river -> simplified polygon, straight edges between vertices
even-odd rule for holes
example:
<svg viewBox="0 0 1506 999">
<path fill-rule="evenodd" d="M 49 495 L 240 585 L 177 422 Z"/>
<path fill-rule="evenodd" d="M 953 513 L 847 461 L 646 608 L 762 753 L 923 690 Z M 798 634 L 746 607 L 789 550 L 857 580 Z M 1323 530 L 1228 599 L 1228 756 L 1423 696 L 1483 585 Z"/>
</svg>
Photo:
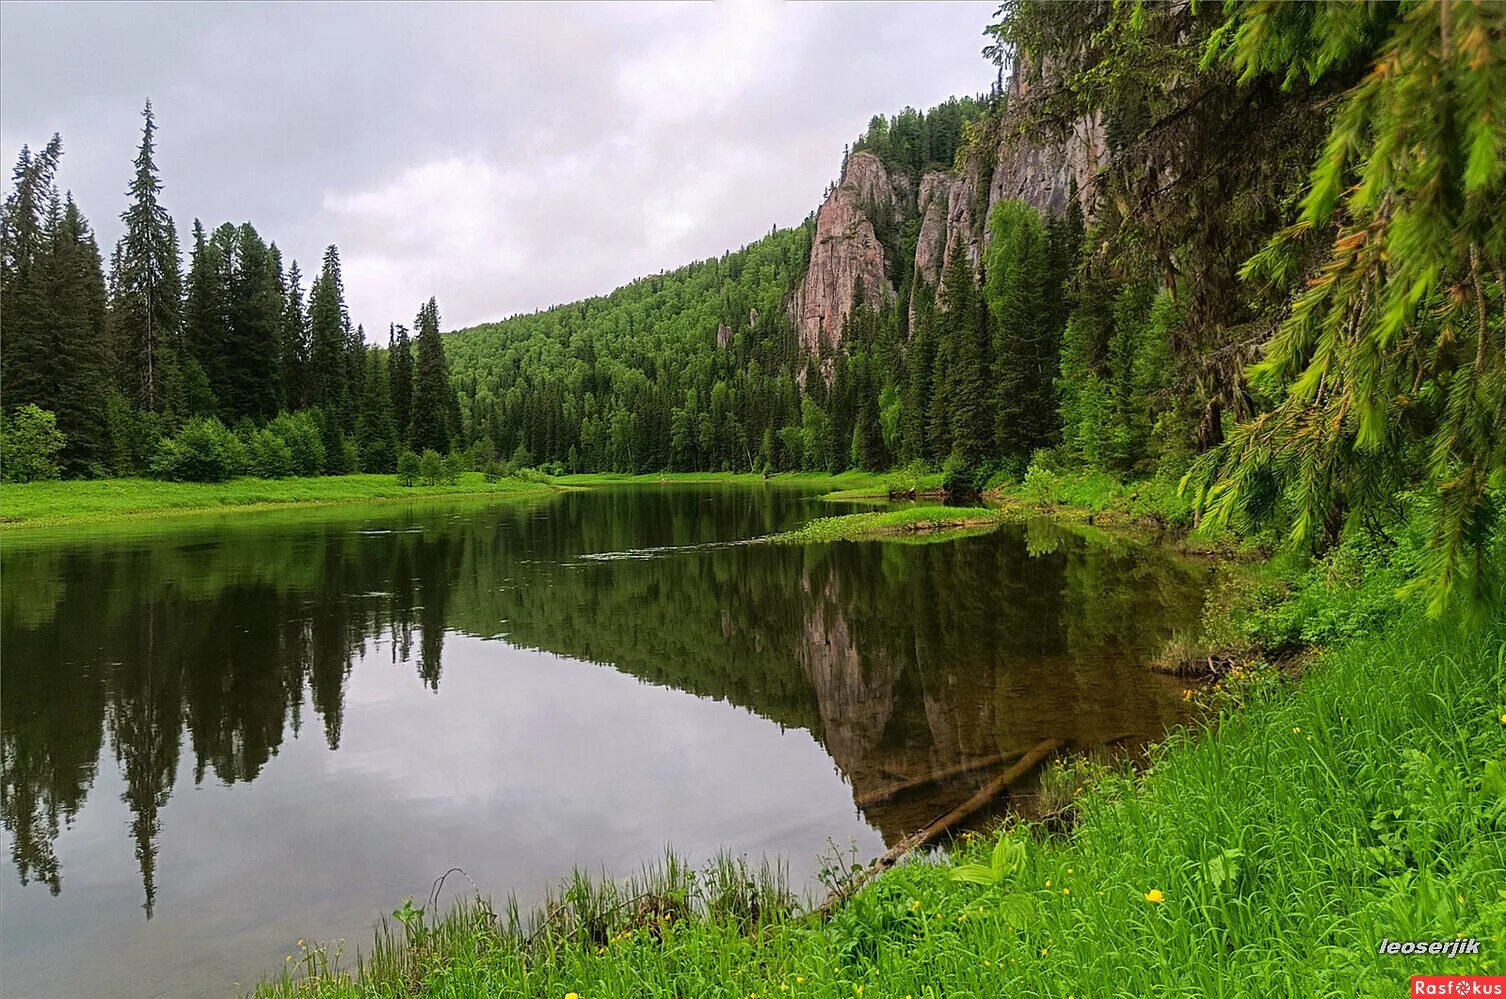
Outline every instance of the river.
<svg viewBox="0 0 1506 999">
<path fill-rule="evenodd" d="M 10 863 L 0 878 L 0 953 L 6 996 L 227 995 L 282 965 L 300 938 L 344 939 L 346 956 L 367 945 L 373 923 L 409 895 L 423 901 L 435 876 L 458 865 L 486 891 L 534 902 L 573 867 L 622 875 L 673 848 L 699 862 L 721 849 L 785 857 L 795 886 L 809 887 L 830 840 L 870 857 L 972 792 L 988 774 L 967 776 L 865 809 L 854 800 L 903 779 L 1058 736 L 1080 749 L 1141 746 L 1184 717 L 1180 684 L 1145 668 L 1161 642 L 1199 620 L 1210 569 L 1157 548 L 1086 538 L 1043 522 L 955 540 L 780 546 L 743 542 L 842 510 L 792 488 L 619 486 L 499 505 L 473 501 L 233 515 L 0 538 L 0 808 Z"/>
</svg>

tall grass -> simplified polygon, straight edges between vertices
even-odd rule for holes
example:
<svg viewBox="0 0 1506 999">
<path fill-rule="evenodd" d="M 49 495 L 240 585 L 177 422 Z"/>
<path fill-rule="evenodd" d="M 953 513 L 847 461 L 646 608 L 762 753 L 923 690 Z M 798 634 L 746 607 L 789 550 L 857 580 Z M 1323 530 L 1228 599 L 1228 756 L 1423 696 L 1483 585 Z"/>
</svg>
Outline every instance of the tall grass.
<svg viewBox="0 0 1506 999">
<path fill-rule="evenodd" d="M 952 879 L 957 863 L 988 863 L 995 837 L 963 837 L 952 856 L 906 863 L 856 893 L 826 924 L 791 910 L 783 888 L 748 889 L 743 867 L 717 877 L 759 903 L 677 903 L 692 894 L 682 867 L 667 865 L 624 890 L 576 878 L 528 925 L 514 911 L 498 919 L 474 905 L 455 911 L 420 938 L 383 936 L 361 975 L 269 982 L 257 994 L 393 997 L 726 995 L 873 996 L 1398 996 L 1413 973 L 1498 972 L 1506 965 L 1506 753 L 1506 630 L 1499 614 L 1476 626 L 1429 621 L 1411 612 L 1391 619 L 1381 633 L 1355 636 L 1319 658 L 1299 681 L 1274 668 L 1244 669 L 1224 682 L 1215 719 L 1206 730 L 1174 732 L 1143 772 L 1116 771 L 1071 794 L 1078 821 L 1065 836 L 1026 826 L 1009 833 L 1026 844 L 1018 870 L 993 886 Z M 1454 939 L 1459 934 L 1481 940 L 1478 956 L 1379 955 L 1380 940 Z M 623 905 L 624 892 L 644 894 L 652 903 Z"/>
<path fill-rule="evenodd" d="M 187 483 L 135 478 L 82 481 L 55 481 L 0 485 L 0 523 L 6 527 L 57 527 L 172 516 L 198 512 L 261 509 L 320 504 L 406 501 L 437 496 L 514 496 L 547 494 L 551 488 L 548 484 L 507 477 L 490 483 L 482 474 L 470 472 L 453 484 L 401 486 L 394 475 L 361 474 L 277 479 L 237 478 L 221 483 Z"/>
</svg>

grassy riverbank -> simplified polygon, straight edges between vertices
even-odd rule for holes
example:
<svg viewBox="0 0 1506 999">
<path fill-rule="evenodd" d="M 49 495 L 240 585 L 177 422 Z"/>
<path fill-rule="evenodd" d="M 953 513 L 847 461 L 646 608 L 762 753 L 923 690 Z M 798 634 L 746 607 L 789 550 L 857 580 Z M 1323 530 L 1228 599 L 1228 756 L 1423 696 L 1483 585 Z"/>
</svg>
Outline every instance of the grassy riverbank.
<svg viewBox="0 0 1506 999">
<path fill-rule="evenodd" d="M 949 537 L 954 532 L 995 526 L 1004 520 L 999 510 L 980 507 L 951 507 L 936 505 L 927 505 L 872 512 L 858 513 L 817 519 L 793 530 L 770 536 L 767 540 L 772 543 L 791 544 L 821 543 L 842 540 L 863 540 L 921 535 L 944 534 Z"/>
<path fill-rule="evenodd" d="M 276 479 L 238 478 L 222 483 L 184 483 L 135 478 L 85 481 L 54 481 L 0 485 L 0 529 L 7 531 L 23 528 L 79 526 L 211 512 L 246 511 L 335 504 L 401 502 L 429 498 L 468 496 L 506 498 L 547 494 L 553 487 L 545 483 L 508 478 L 489 483 L 480 473 L 466 473 L 454 484 L 404 487 L 391 475 L 353 475 Z"/>
<path fill-rule="evenodd" d="M 714 472 L 663 472 L 638 474 L 616 473 L 592 473 L 570 474 L 554 477 L 552 481 L 566 486 L 581 487 L 623 485 L 686 485 L 793 486 L 809 489 L 851 489 L 870 493 L 884 484 L 884 474 L 855 471 L 848 471 L 837 474 L 809 472 L 776 473 L 766 477 L 760 473 Z"/>
<path fill-rule="evenodd" d="M 259 996 L 578 996 L 583 999 L 654 994 L 830 997 L 1220 995 L 1235 981 L 1244 995 L 1400 995 L 1412 973 L 1498 970 L 1506 964 L 1506 783 L 1506 658 L 1500 621 L 1468 629 L 1407 614 L 1376 635 L 1361 636 L 1320 657 L 1299 684 L 1275 669 L 1257 668 L 1225 681 L 1218 724 L 1203 733 L 1174 733 L 1146 772 L 1100 774 L 1069 806 L 1077 820 L 1068 836 L 1017 827 L 998 885 L 954 880 L 958 863 L 989 865 L 996 839 L 968 839 L 946 863 L 908 863 L 858 891 L 826 925 L 785 910 L 767 879 L 715 872 L 695 882 L 673 870 L 625 888 L 575 883 L 526 945 L 523 925 L 464 908 L 434 923 L 406 912 L 358 980 L 338 971 L 318 947 L 293 958 L 288 978 L 259 989 Z M 1380 940 L 1454 939 L 1478 937 L 1480 954 L 1455 958 L 1378 956 Z"/>
</svg>

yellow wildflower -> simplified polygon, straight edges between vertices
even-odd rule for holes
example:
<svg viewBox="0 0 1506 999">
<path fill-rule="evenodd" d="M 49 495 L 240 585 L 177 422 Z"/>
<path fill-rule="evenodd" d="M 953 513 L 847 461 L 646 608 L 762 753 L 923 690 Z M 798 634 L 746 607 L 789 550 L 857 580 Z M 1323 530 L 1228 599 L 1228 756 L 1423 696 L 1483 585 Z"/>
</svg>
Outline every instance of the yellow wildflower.
<svg viewBox="0 0 1506 999">
<path fill-rule="evenodd" d="M 1147 902 L 1158 904 L 1163 903 L 1165 899 L 1164 893 L 1158 888 L 1145 893 L 1144 897 Z"/>
<path fill-rule="evenodd" d="M 1040 956 L 1046 956 L 1049 952 L 1049 948 L 1042 947 L 1040 951 Z"/>
<path fill-rule="evenodd" d="M 1291 731 L 1295 734 L 1299 734 L 1303 731 L 1300 726 L 1296 726 L 1298 727 L 1293 727 Z"/>
<path fill-rule="evenodd" d="M 1047 879 L 1045 882 L 1045 887 L 1049 888 L 1052 887 L 1052 879 Z"/>
<path fill-rule="evenodd" d="M 1061 893 L 1065 896 L 1070 894 L 1070 888 L 1063 888 Z"/>
<path fill-rule="evenodd" d="M 578 993 L 573 992 L 565 994 L 564 999 L 579 999 Z"/>
<path fill-rule="evenodd" d="M 803 984 L 805 980 L 803 976 L 796 976 L 796 984 Z"/>
</svg>

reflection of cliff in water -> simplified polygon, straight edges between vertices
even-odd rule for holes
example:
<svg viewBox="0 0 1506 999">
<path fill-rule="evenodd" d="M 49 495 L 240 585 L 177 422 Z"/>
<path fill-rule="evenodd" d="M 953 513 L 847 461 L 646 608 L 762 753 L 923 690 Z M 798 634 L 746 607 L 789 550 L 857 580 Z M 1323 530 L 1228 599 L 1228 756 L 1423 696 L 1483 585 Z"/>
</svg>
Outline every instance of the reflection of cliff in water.
<svg viewBox="0 0 1506 999">
<path fill-rule="evenodd" d="M 1058 736 L 1084 747 L 1120 735 L 1156 737 L 1180 703 L 1141 663 L 1162 637 L 1198 615 L 1205 572 L 1155 551 L 1111 550 L 1040 526 L 933 545 L 735 546 L 691 549 L 650 558 L 584 559 L 580 555 L 751 537 L 786 527 L 811 511 L 786 495 L 623 491 L 567 495 L 548 508 L 423 508 L 378 516 L 270 519 L 89 546 L 8 548 L 0 602 L 0 811 L 20 877 L 61 889 L 62 875 L 52 844 L 85 805 L 107 747 L 121 776 L 149 915 L 154 900 L 159 814 L 190 764 L 193 783 L 255 781 L 290 733 L 314 723 L 331 750 L 339 750 L 347 677 L 378 640 L 443 698 L 444 641 L 447 629 L 609 665 L 647 681 L 732 703 L 818 738 L 859 795 L 908 776 Z M 935 815 L 937 798 L 922 796 L 871 808 L 868 817 L 892 840 Z"/>
<path fill-rule="evenodd" d="M 1076 747 L 1141 743 L 1158 737 L 1180 717 L 1176 684 L 1146 671 L 1144 663 L 1174 627 L 1189 625 L 1200 611 L 1204 573 L 1159 552 L 1111 551 L 1039 523 L 1027 531 L 1002 531 L 984 538 L 921 547 L 860 546 L 873 563 L 854 575 L 824 564 L 813 569 L 825 582 L 805 585 L 810 597 L 801 661 L 807 671 L 822 720 L 821 740 L 861 799 L 896 782 L 1004 753 L 1021 751 L 1050 736 Z M 983 782 L 988 774 L 977 774 L 867 808 L 867 816 L 891 842 L 936 817 Z M 840 594 L 855 579 L 866 595 Z"/>
</svg>

